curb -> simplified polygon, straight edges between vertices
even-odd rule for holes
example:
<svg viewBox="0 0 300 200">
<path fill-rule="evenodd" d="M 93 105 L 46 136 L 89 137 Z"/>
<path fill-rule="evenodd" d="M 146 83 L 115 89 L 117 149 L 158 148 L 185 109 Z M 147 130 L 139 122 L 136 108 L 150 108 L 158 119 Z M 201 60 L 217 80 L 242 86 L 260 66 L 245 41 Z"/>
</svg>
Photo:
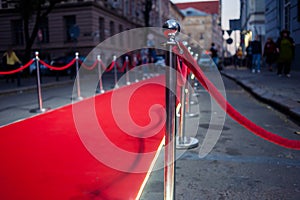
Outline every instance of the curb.
<svg viewBox="0 0 300 200">
<path fill-rule="evenodd" d="M 239 80 L 235 75 L 229 74 L 223 71 L 219 72 L 224 76 L 234 81 L 250 93 L 257 99 L 272 106 L 273 107 L 284 114 L 290 116 L 295 123 L 300 124 L 300 104 L 294 101 L 283 96 L 272 93 L 264 89 L 260 88 L 256 88 L 254 84 L 249 82 L 246 80 Z M 282 103 L 282 102 L 286 102 L 287 103 Z"/>
</svg>

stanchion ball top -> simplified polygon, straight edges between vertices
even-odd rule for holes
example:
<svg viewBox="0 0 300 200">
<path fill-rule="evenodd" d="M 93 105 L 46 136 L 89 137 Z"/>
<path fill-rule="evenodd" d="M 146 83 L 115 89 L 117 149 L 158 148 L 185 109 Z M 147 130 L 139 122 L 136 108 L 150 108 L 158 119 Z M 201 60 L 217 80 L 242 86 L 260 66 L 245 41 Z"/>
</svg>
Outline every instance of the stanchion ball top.
<svg viewBox="0 0 300 200">
<path fill-rule="evenodd" d="M 167 38 L 168 37 L 171 35 L 177 35 L 180 31 L 181 30 L 180 25 L 176 20 L 172 19 L 168 20 L 164 23 L 162 28 L 166 29 L 164 30 L 164 34 Z"/>
</svg>

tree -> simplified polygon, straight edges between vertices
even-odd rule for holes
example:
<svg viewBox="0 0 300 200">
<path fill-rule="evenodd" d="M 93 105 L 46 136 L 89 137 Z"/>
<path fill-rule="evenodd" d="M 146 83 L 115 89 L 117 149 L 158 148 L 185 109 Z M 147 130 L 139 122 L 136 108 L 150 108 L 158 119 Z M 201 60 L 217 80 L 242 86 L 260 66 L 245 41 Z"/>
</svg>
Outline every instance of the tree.
<svg viewBox="0 0 300 200">
<path fill-rule="evenodd" d="M 25 61 L 29 61 L 31 57 L 31 53 L 32 47 L 37 36 L 40 26 L 42 20 L 46 18 L 51 11 L 52 11 L 56 4 L 62 1 L 63 0 L 9 0 L 6 2 L 14 4 L 16 9 L 20 14 L 20 15 L 23 20 L 24 33 L 25 41 L 25 53 L 24 57 Z M 31 20 L 33 23 L 33 27 L 34 28 L 30 29 L 30 24 Z"/>
</svg>

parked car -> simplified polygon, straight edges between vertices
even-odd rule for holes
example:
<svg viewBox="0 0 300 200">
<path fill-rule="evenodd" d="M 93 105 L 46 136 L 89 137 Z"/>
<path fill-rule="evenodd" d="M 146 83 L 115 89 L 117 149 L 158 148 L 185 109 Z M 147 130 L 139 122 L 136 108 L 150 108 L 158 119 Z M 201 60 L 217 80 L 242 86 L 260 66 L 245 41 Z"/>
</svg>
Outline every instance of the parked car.
<svg viewBox="0 0 300 200">
<path fill-rule="evenodd" d="M 202 53 L 198 60 L 198 63 L 200 67 L 209 68 L 207 67 L 212 67 L 213 63 L 213 61 L 210 56 L 211 55 L 207 54 L 203 53 L 203 55 Z"/>
<path fill-rule="evenodd" d="M 52 70 L 41 64 L 39 65 L 40 67 L 40 74 L 42 75 L 46 75 L 48 76 L 53 75 L 53 70 Z M 36 75 L 36 62 L 33 62 L 29 67 L 29 71 L 30 75 Z M 49 61 L 47 60 L 42 60 L 45 62 L 48 64 L 49 64 Z"/>
</svg>

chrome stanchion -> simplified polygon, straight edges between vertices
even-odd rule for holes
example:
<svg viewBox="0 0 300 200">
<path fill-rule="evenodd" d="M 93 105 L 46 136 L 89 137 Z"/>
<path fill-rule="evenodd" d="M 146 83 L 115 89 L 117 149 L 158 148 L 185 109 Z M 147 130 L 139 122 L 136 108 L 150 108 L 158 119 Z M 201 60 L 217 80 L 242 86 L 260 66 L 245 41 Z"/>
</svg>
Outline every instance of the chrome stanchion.
<svg viewBox="0 0 300 200">
<path fill-rule="evenodd" d="M 36 79 L 37 81 L 37 86 L 38 100 L 39 108 L 33 109 L 29 111 L 32 113 L 41 113 L 45 112 L 51 108 L 43 108 L 43 104 L 41 90 L 40 72 L 39 59 L 39 52 L 35 52 L 36 69 L 37 75 Z"/>
<path fill-rule="evenodd" d="M 114 74 L 115 84 L 115 88 L 119 88 L 118 81 L 117 67 L 116 62 L 116 58 L 117 58 L 114 54 L 113 58 L 114 66 Z"/>
<path fill-rule="evenodd" d="M 176 142 L 176 148 L 179 149 L 189 149 L 198 147 L 199 143 L 199 142 L 196 138 L 192 137 L 186 136 L 185 131 L 185 127 L 186 117 L 185 112 L 186 114 L 186 102 L 187 104 L 186 94 L 188 94 L 188 81 L 186 81 L 184 85 L 181 88 L 181 106 L 179 120 L 179 130 L 178 137 L 176 137 L 177 141 Z"/>
<path fill-rule="evenodd" d="M 192 90 L 193 88 L 192 96 L 194 97 L 198 97 L 199 95 L 198 91 L 197 93 L 198 87 L 197 89 L 198 85 L 197 82 L 196 82 L 194 74 L 191 74 L 190 78 L 191 82 L 192 89 L 191 87 Z"/>
<path fill-rule="evenodd" d="M 75 53 L 76 65 L 76 85 L 77 93 L 77 97 L 74 97 L 71 99 L 76 100 L 78 101 L 83 99 L 82 95 L 81 97 L 80 83 L 80 79 L 79 66 L 79 53 L 77 52 Z"/>
<path fill-rule="evenodd" d="M 138 70 L 137 72 L 138 68 L 137 65 L 138 63 L 136 55 L 135 54 L 133 58 L 134 68 L 135 68 L 134 71 L 135 77 L 135 81 L 136 83 L 139 82 L 138 77 Z"/>
<path fill-rule="evenodd" d="M 192 82 L 191 82 L 193 87 L 194 87 L 194 90 L 191 90 L 192 88 L 189 88 L 189 94 L 192 94 L 193 97 L 198 97 L 199 95 L 200 94 L 196 93 L 197 89 L 196 91 L 197 88 L 194 74 L 193 74 L 188 78 L 191 78 Z M 194 101 L 191 97 L 191 95 L 189 95 L 190 105 L 194 105 L 198 104 L 198 101 Z M 194 57 L 194 58 L 196 61 L 197 62 L 199 54 L 196 53 Z"/>
<path fill-rule="evenodd" d="M 192 98 L 193 95 L 191 91 L 193 88 L 187 86 L 187 92 L 188 92 L 187 96 L 188 100 L 187 99 L 186 103 L 187 101 L 186 110 L 185 116 L 189 118 L 194 118 L 199 116 L 199 113 L 193 113 L 191 110 L 191 104 L 192 106 L 191 102 Z M 192 80 L 193 74 L 190 75 L 192 76 L 188 76 L 188 79 L 192 78 L 190 79 L 192 79 L 191 82 L 192 87 L 193 85 L 193 78 Z"/>
<path fill-rule="evenodd" d="M 128 56 L 125 57 L 126 67 L 126 84 L 128 85 L 132 84 L 130 83 L 129 70 L 129 60 Z"/>
<path fill-rule="evenodd" d="M 97 68 L 98 66 L 98 72 L 99 84 L 99 88 L 97 92 L 100 93 L 104 93 L 105 91 L 103 87 L 102 75 L 103 71 L 102 73 L 101 58 L 99 54 L 97 57 L 98 64 Z"/>
<path fill-rule="evenodd" d="M 178 22 L 174 20 L 169 20 L 163 25 L 164 31 L 164 35 L 168 37 L 168 41 L 164 44 L 169 48 L 168 58 L 167 61 L 169 62 L 168 65 L 169 66 L 166 70 L 166 110 L 167 114 L 166 125 L 165 144 L 164 173 L 164 200 L 171 200 L 175 199 L 175 154 L 176 140 L 175 136 L 176 132 L 176 93 L 177 77 L 176 70 L 177 72 L 176 60 L 176 56 L 172 53 L 173 46 L 178 44 L 175 37 L 180 30 L 180 26 Z"/>
</svg>

